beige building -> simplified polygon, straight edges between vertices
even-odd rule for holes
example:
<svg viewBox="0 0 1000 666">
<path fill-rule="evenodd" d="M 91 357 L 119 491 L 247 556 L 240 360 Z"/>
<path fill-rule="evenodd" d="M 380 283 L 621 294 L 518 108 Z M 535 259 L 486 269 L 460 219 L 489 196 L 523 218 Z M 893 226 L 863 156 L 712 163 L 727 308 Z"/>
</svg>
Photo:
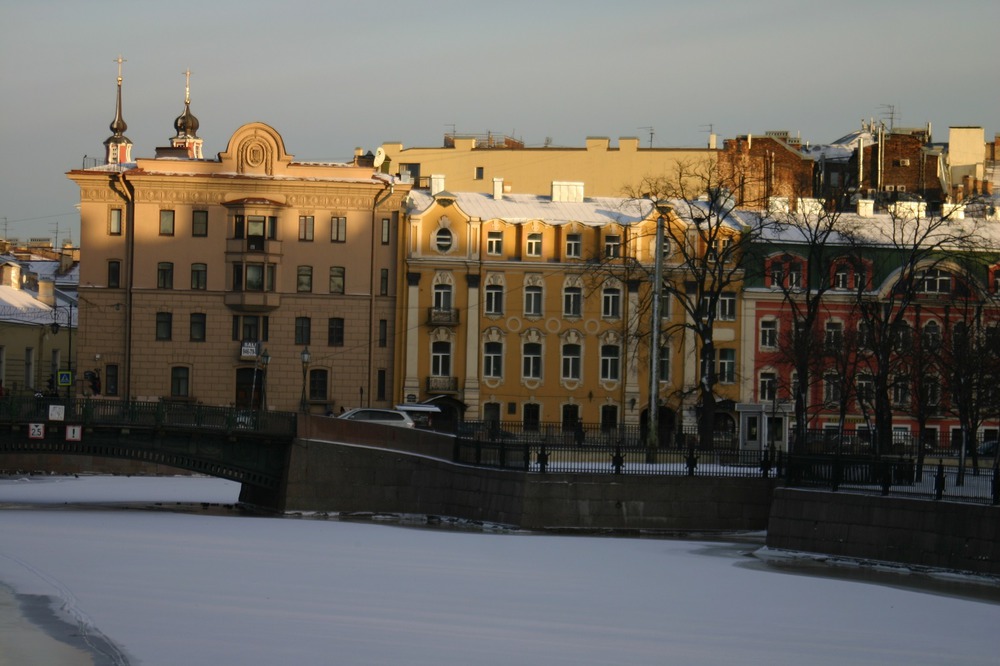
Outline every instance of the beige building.
<svg viewBox="0 0 1000 666">
<path fill-rule="evenodd" d="M 382 144 L 388 171 L 414 182 L 414 187 L 429 188 L 433 176 L 445 177 L 451 191 L 491 193 L 493 178 L 502 178 L 506 194 L 548 194 L 553 181 L 586 183 L 588 196 L 623 197 L 627 188 L 640 188 L 643 179 L 676 175 L 679 165 L 701 165 L 708 161 L 713 164 L 718 154 L 713 134 L 709 148 L 641 148 L 638 137 L 621 137 L 614 147 L 608 137 L 588 137 L 584 148 L 547 147 L 527 148 L 520 142 L 503 136 L 447 136 L 441 148 L 404 148 L 401 142 L 388 142 Z"/>
<path fill-rule="evenodd" d="M 447 189 L 410 192 L 403 245 L 399 352 L 397 363 L 401 397 L 406 402 L 430 402 L 442 408 L 446 421 L 471 420 L 518 422 L 529 428 L 545 422 L 567 426 L 581 421 L 607 428 L 645 423 L 650 393 L 649 371 L 650 287 L 655 255 L 655 235 L 658 213 L 650 200 L 585 196 L 583 183 L 550 183 L 550 195 L 507 194 L 504 181 L 495 180 L 493 193 L 453 192 Z M 700 370 L 694 337 L 688 333 L 686 311 L 665 297 L 661 311 L 663 319 L 658 388 L 661 432 L 671 432 L 681 424 L 682 411 L 691 412 Z M 725 371 L 719 398 L 736 399 L 735 371 L 737 340 L 735 292 L 716 328 Z M 679 255 L 669 249 L 663 261 L 671 283 L 683 284 Z M 684 238 L 684 230 L 676 229 L 666 237 Z M 684 225 L 672 217 L 666 224 Z"/>
<path fill-rule="evenodd" d="M 260 122 L 239 127 L 216 159 L 202 159 L 198 124 L 186 96 L 184 113 L 174 122 L 175 137 L 153 157 L 131 160 L 121 109 L 121 80 L 119 76 L 119 102 L 107 147 L 107 165 L 68 172 L 81 191 L 81 248 L 79 356 L 103 372 L 103 396 L 144 400 L 158 399 L 321 412 L 362 405 L 383 406 L 391 404 L 397 214 L 410 188 L 376 171 L 371 158 L 358 155 L 352 163 L 301 163 L 287 152 L 279 132 Z"/>
</svg>

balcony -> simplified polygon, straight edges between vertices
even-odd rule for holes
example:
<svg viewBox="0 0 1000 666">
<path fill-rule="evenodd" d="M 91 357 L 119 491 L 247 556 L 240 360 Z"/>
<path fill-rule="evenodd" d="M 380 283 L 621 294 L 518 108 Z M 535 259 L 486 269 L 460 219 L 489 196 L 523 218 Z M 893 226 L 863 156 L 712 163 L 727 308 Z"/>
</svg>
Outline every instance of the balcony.
<svg viewBox="0 0 1000 666">
<path fill-rule="evenodd" d="M 242 291 L 238 292 L 227 292 L 224 297 L 224 301 L 225 305 L 231 308 L 245 312 L 266 312 L 271 311 L 279 307 L 281 299 L 279 293 L 273 292 L 249 291 Z"/>
<path fill-rule="evenodd" d="M 430 394 L 458 394 L 458 377 L 433 376 L 427 377 L 426 386 L 426 391 Z"/>
<path fill-rule="evenodd" d="M 436 308 L 432 307 L 428 309 L 428 316 L 427 321 L 428 325 L 437 326 L 455 326 L 459 324 L 459 310 L 450 308 Z"/>
<path fill-rule="evenodd" d="M 226 250 L 227 254 L 265 254 L 274 257 L 280 256 L 282 251 L 282 241 L 254 237 L 246 239 L 227 239 L 226 244 Z"/>
</svg>

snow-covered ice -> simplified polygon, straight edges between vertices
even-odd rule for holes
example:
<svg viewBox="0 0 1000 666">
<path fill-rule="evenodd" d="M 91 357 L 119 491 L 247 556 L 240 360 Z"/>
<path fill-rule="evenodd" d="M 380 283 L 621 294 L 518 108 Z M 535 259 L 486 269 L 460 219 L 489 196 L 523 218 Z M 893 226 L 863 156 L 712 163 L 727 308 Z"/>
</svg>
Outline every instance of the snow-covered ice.
<svg viewBox="0 0 1000 666">
<path fill-rule="evenodd" d="M 48 594 L 87 632 L 99 632 L 115 643 L 131 663 L 146 666 L 186 664 L 465 664 L 628 665 L 651 664 L 884 665 L 997 664 L 1000 603 L 826 576 L 799 575 L 769 568 L 746 554 L 755 547 L 702 541 L 556 536 L 404 528 L 394 525 L 320 520 L 250 517 L 222 512 L 144 510 L 131 506 L 175 508 L 173 502 L 234 504 L 239 485 L 211 478 L 44 477 L 0 480 L 0 581 L 22 594 Z"/>
</svg>

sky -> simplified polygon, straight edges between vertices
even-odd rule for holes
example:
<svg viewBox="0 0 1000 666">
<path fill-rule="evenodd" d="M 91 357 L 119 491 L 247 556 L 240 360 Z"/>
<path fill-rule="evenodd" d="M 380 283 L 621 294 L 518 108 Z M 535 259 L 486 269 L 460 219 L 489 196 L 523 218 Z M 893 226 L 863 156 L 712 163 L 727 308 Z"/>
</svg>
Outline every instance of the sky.
<svg viewBox="0 0 1000 666">
<path fill-rule="evenodd" d="M 113 657 L 100 663 L 152 666 L 183 664 L 434 664 L 607 666 L 761 664 L 772 666 L 844 666 L 995 665 L 1000 601 L 948 593 L 969 582 L 955 578 L 930 591 L 896 573 L 877 584 L 857 576 L 805 575 L 803 570 L 766 567 L 751 555 L 757 546 L 721 542 L 567 536 L 409 528 L 389 524 L 205 514 L 198 503 L 183 513 L 156 508 L 178 508 L 177 502 L 232 504 L 239 494 L 236 483 L 201 477 L 0 477 L 0 583 L 18 594 L 50 596 L 62 616 L 76 625 L 65 634 L 82 636 Z M 9 643 L 0 658 L 23 645 L 23 634 L 1 634 L 10 618 L 0 618 L 0 637 Z"/>
<path fill-rule="evenodd" d="M 191 109 L 199 120 L 205 155 L 215 158 L 239 125 L 260 120 L 279 130 L 290 153 L 300 160 L 349 160 L 355 147 L 373 151 L 384 141 L 401 141 L 406 146 L 440 146 L 444 132 L 509 134 L 531 145 L 583 146 L 587 136 L 638 136 L 648 147 L 706 146 L 710 127 L 721 138 L 784 129 L 814 144 L 829 142 L 858 128 L 863 118 L 889 119 L 890 106 L 896 126 L 933 126 L 935 140 L 946 140 L 948 125 L 984 126 L 988 139 L 1000 130 L 999 40 L 1000 4 L 992 0 L 846 0 L 832 4 L 787 0 L 737 0 L 509 1 L 503 3 L 291 0 L 281 3 L 254 0 L 174 1 L 169 3 L 56 0 L 0 0 L 0 88 L 3 94 L 3 121 L 0 125 L 0 235 L 78 240 L 77 187 L 63 175 L 87 156 L 102 157 L 114 111 L 118 54 L 124 56 L 124 114 L 135 157 L 150 157 L 174 135 L 173 121 L 183 111 L 185 71 L 191 69 Z"/>
</svg>

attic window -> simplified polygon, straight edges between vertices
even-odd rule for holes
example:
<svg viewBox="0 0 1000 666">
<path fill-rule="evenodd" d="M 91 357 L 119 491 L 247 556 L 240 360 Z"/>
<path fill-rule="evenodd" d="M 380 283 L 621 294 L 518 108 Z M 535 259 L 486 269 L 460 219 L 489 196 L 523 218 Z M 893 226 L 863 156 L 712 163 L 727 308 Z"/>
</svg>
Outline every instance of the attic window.
<svg viewBox="0 0 1000 666">
<path fill-rule="evenodd" d="M 435 235 L 435 244 L 436 248 L 439 252 L 446 253 L 452 248 L 453 242 L 453 237 L 451 231 L 445 228 L 442 228 L 437 231 Z"/>
</svg>

